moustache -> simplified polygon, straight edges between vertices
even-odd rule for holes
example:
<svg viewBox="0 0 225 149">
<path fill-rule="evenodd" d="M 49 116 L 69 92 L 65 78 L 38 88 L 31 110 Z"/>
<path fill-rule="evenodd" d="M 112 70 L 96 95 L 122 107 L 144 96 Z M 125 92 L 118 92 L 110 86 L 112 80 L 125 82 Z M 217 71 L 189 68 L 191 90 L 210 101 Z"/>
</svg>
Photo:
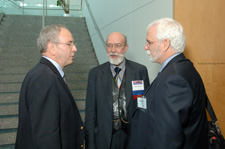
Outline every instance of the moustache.
<svg viewBox="0 0 225 149">
<path fill-rule="evenodd" d="M 115 53 L 108 53 L 108 56 L 123 56 L 123 54 Z"/>
</svg>

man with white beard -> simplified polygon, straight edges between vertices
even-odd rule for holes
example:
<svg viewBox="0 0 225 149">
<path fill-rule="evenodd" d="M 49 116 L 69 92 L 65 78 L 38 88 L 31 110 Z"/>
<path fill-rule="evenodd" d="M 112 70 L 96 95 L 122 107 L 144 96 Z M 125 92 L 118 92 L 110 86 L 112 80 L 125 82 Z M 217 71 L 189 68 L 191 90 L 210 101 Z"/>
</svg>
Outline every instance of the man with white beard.
<svg viewBox="0 0 225 149">
<path fill-rule="evenodd" d="M 114 32 L 108 35 L 106 44 L 109 61 L 90 70 L 88 79 L 88 83 L 86 99 L 85 124 L 86 145 L 86 149 L 125 149 L 127 148 L 130 136 L 130 124 L 132 117 L 132 115 L 136 108 L 137 104 L 136 95 L 134 95 L 134 84 L 131 82 L 143 82 L 139 84 L 143 87 L 143 92 L 149 85 L 149 80 L 146 66 L 131 61 L 124 58 L 124 54 L 127 52 L 128 48 L 127 40 L 126 36 L 118 32 Z"/>
<path fill-rule="evenodd" d="M 150 86 L 146 91 L 143 98 L 143 106 L 137 107 L 137 109 L 133 115 L 129 149 L 208 149 L 207 126 L 207 118 L 205 108 L 207 97 L 203 82 L 199 74 L 191 61 L 184 56 L 183 52 L 185 48 L 185 37 L 182 25 L 178 22 L 170 18 L 161 18 L 163 19 L 156 20 L 148 25 L 146 39 L 145 49 L 150 57 L 150 61 L 161 64 L 161 67 L 158 75 Z"/>
</svg>

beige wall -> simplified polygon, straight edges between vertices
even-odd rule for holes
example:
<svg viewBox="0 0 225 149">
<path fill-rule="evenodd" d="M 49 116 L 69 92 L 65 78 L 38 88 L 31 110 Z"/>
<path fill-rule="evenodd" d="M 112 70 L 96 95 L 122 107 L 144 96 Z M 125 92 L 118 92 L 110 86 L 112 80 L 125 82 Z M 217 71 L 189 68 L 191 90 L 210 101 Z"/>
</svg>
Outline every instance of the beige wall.
<svg viewBox="0 0 225 149">
<path fill-rule="evenodd" d="M 225 1 L 223 0 L 174 0 L 174 19 L 178 21 L 182 24 L 184 28 L 184 32 L 186 36 L 186 43 L 185 56 L 192 60 L 192 61 L 199 72 L 204 82 L 208 96 L 212 104 L 217 117 L 219 121 L 219 125 L 221 129 L 223 134 L 225 135 Z"/>
</svg>

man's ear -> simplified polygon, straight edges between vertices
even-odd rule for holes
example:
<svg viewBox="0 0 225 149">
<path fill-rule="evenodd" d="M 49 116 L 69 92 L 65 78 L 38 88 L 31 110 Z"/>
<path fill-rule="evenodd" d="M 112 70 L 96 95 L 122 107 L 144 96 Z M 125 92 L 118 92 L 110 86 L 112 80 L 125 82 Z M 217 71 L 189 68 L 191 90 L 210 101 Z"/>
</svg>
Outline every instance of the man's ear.
<svg viewBox="0 0 225 149">
<path fill-rule="evenodd" d="M 56 53 L 56 47 L 55 43 L 51 42 L 48 42 L 47 46 L 47 50 L 53 57 Z"/>
<path fill-rule="evenodd" d="M 128 45 L 125 45 L 124 50 L 124 55 L 126 53 L 128 49 Z"/>
<path fill-rule="evenodd" d="M 166 51 L 170 48 L 170 40 L 169 39 L 165 39 L 163 42 L 163 46 L 165 52 Z"/>
</svg>

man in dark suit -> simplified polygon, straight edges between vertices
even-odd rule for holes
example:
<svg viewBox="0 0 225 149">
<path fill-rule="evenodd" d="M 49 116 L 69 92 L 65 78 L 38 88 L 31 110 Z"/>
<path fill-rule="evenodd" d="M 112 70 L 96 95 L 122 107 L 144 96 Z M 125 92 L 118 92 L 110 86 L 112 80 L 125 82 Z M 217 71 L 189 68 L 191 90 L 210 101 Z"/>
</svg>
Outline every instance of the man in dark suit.
<svg viewBox="0 0 225 149">
<path fill-rule="evenodd" d="M 202 80 L 200 76 L 190 60 L 186 59 L 182 53 L 185 46 L 185 38 L 182 27 L 176 20 L 165 18 L 153 22 L 149 25 L 146 38 L 147 42 L 145 46 L 145 49 L 150 56 L 150 60 L 162 65 L 159 74 L 145 93 L 146 104 L 146 108 L 141 107 L 137 108 L 132 120 L 132 127 L 131 134 L 130 149 L 204 149 L 208 148 L 207 135 L 207 119 L 205 110 L 205 106 L 207 97 Z"/>
<path fill-rule="evenodd" d="M 123 149 L 127 148 L 128 143 L 130 134 L 130 125 L 132 114 L 136 108 L 136 101 L 133 97 L 132 92 L 132 81 L 137 80 L 143 80 L 143 90 L 147 88 L 149 84 L 149 80 L 147 71 L 146 67 L 137 63 L 128 60 L 124 58 L 124 54 L 127 52 L 128 48 L 126 36 L 118 32 L 114 32 L 109 35 L 106 43 L 109 62 L 107 62 L 90 70 L 89 74 L 87 91 L 86 102 L 85 128 L 86 142 L 86 149 Z M 117 77 L 117 81 L 113 80 Z M 117 74 L 118 69 L 119 73 Z"/>
<path fill-rule="evenodd" d="M 59 25 L 51 25 L 43 28 L 37 41 L 42 57 L 37 65 L 28 72 L 23 82 L 20 94 L 19 105 L 19 121 L 16 144 L 15 149 L 74 149 L 83 148 L 84 135 L 83 132 L 83 124 L 79 112 L 72 95 L 64 79 L 63 80 L 64 75 L 63 68 L 72 63 L 77 50 L 74 44 L 74 40 L 70 31 L 63 26 Z"/>
</svg>

